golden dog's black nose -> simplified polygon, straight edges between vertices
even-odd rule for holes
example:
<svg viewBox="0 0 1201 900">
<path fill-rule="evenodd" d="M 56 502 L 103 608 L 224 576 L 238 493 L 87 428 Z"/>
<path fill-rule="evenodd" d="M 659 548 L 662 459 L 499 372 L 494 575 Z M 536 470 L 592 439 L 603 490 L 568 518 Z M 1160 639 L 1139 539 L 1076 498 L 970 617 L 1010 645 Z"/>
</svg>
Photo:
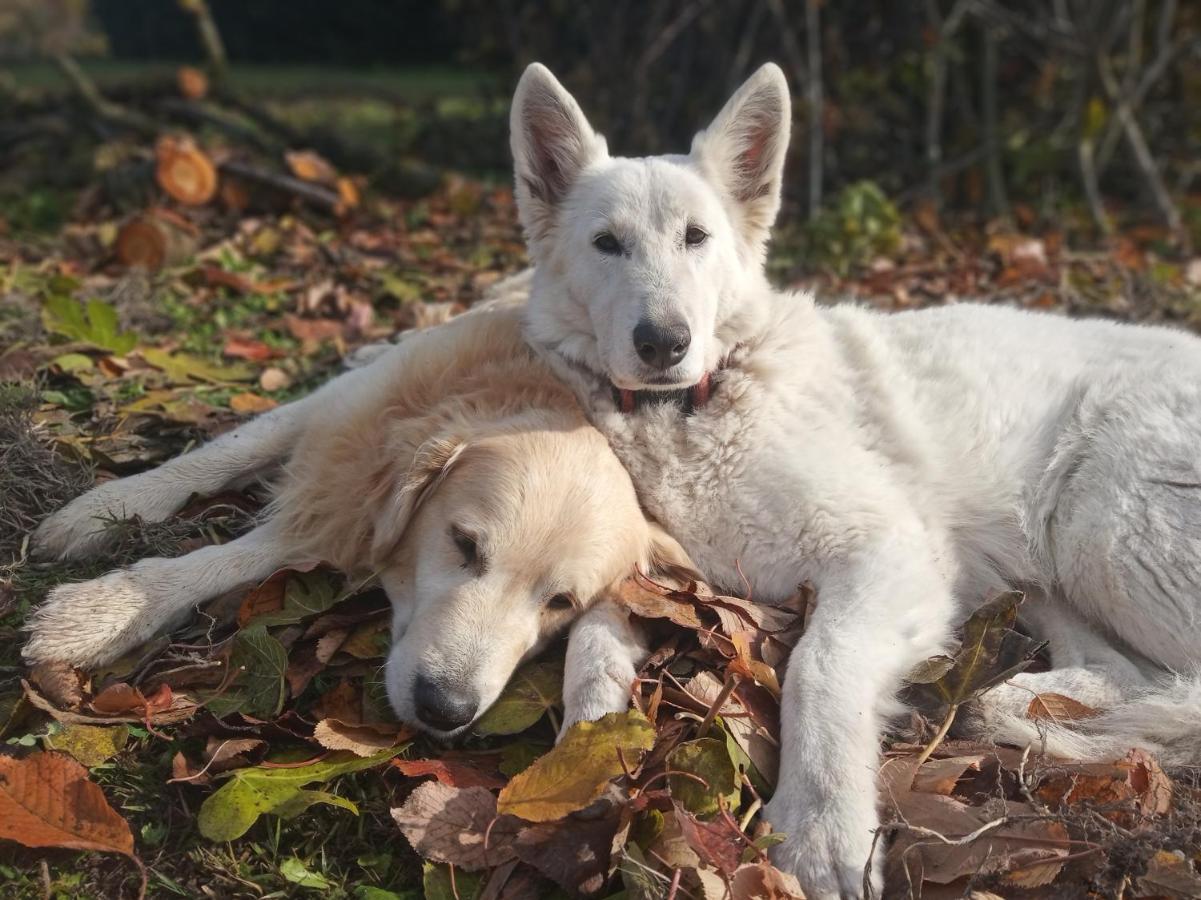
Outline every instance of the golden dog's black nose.
<svg viewBox="0 0 1201 900">
<path fill-rule="evenodd" d="M 417 715 L 422 723 L 438 731 L 451 732 L 469 724 L 475 717 L 479 703 L 478 698 L 474 692 L 469 689 L 456 689 L 418 674 L 414 688 L 414 702 Z"/>
</svg>

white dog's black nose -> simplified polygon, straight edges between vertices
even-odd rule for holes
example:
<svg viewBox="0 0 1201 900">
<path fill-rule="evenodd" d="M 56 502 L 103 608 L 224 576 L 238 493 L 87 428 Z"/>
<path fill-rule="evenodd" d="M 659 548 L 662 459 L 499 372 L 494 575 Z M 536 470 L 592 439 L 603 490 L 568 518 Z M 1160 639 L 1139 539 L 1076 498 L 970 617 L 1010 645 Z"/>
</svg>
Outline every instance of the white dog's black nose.
<svg viewBox="0 0 1201 900">
<path fill-rule="evenodd" d="M 690 329 L 684 322 L 677 322 L 664 325 L 656 324 L 644 318 L 633 329 L 633 342 L 638 356 L 645 364 L 662 370 L 667 369 L 679 363 L 687 353 L 691 339 Z"/>
<path fill-rule="evenodd" d="M 457 690 L 429 679 L 418 673 L 414 687 L 414 700 L 417 717 L 426 725 L 441 732 L 451 732 L 468 724 L 474 719 L 479 703 L 478 698 L 472 690 Z"/>
</svg>

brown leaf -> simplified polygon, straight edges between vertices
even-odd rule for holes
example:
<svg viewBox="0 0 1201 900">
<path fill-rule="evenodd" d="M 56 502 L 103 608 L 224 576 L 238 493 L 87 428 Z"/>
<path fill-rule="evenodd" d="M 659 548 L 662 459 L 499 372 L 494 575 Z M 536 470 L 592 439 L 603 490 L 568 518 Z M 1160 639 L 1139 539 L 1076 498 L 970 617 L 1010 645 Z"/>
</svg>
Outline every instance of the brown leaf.
<svg viewBox="0 0 1201 900">
<path fill-rule="evenodd" d="M 624 814 L 619 806 L 610 804 L 601 816 L 566 820 L 528 826 L 518 833 L 514 847 L 517 857 L 574 895 L 595 893 L 603 887 L 611 874 L 615 846 L 623 846 L 629 830 L 630 814 Z"/>
<path fill-rule="evenodd" d="M 251 361 L 260 362 L 278 358 L 285 355 L 282 351 L 261 341 L 249 338 L 236 336 L 229 336 L 222 350 L 223 356 L 246 359 Z M 268 391 L 273 388 L 263 388 Z M 268 371 L 281 371 L 277 369 Z"/>
<path fill-rule="evenodd" d="M 275 400 L 248 392 L 244 392 L 233 395 L 229 400 L 230 409 L 239 414 L 244 415 L 259 414 L 276 408 L 279 404 Z"/>
<path fill-rule="evenodd" d="M 382 750 L 392 748 L 412 735 L 410 731 L 393 727 L 362 724 L 350 725 L 336 719 L 326 718 L 315 726 L 313 738 L 322 746 L 331 750 L 348 750 L 361 757 L 369 757 Z"/>
<path fill-rule="evenodd" d="M 255 617 L 282 609 L 287 580 L 293 572 L 289 568 L 276 572 L 246 594 L 237 615 L 237 624 L 244 629 Z"/>
<path fill-rule="evenodd" d="M 150 717 L 153 713 L 171 708 L 173 697 L 170 687 L 165 683 L 161 684 L 158 690 L 149 699 L 137 688 L 123 682 L 119 682 L 106 688 L 91 701 L 90 705 L 95 712 L 108 715 L 118 715 L 126 713 L 134 713 L 144 717 Z"/>
<path fill-rule="evenodd" d="M 82 702 L 82 692 L 83 680 L 79 672 L 67 663 L 52 661 L 36 663 L 29 672 L 32 680 L 50 700 L 60 707 L 78 709 Z"/>
<path fill-rule="evenodd" d="M 460 788 L 481 787 L 492 790 L 504 787 L 506 781 L 495 773 L 495 765 L 490 771 L 467 760 L 443 759 L 408 760 L 394 759 L 391 764 L 406 776 L 415 777 L 433 776 L 437 781 L 448 786 Z"/>
<path fill-rule="evenodd" d="M 1170 810 L 1173 790 L 1171 781 L 1152 757 L 1144 751 L 1135 749 L 1124 759 L 1111 764 L 1081 764 L 1056 770 L 1039 785 L 1035 794 L 1051 807 L 1068 806 L 1086 802 L 1097 806 L 1099 814 L 1119 824 L 1132 825 L 1135 818 L 1165 814 Z"/>
<path fill-rule="evenodd" d="M 633 613 L 645 618 L 666 618 L 678 625 L 695 629 L 703 628 L 704 624 L 691 604 L 673 598 L 658 586 L 646 579 L 638 578 L 628 578 L 620 585 L 616 599 Z"/>
<path fill-rule="evenodd" d="M 343 324 L 340 320 L 302 318 L 288 313 L 284 318 L 285 327 L 292 336 L 308 347 L 314 347 L 323 341 L 342 337 Z"/>
<path fill-rule="evenodd" d="M 795 877 L 780 870 L 765 862 L 742 865 L 732 875 L 730 881 L 730 900 L 804 900 L 804 895 Z"/>
<path fill-rule="evenodd" d="M 334 687 L 320 696 L 312 708 L 312 715 L 321 718 L 331 718 L 350 725 L 357 725 L 363 721 L 363 705 L 361 691 L 349 680 L 344 678 Z"/>
<path fill-rule="evenodd" d="M 1067 721 L 1073 721 L 1095 717 L 1099 711 L 1065 695 L 1053 693 L 1043 693 L 1035 696 L 1030 703 L 1026 714 L 1028 718 L 1036 720 Z"/>
<path fill-rule="evenodd" d="M 132 722 L 146 724 L 148 720 L 144 710 L 140 710 L 136 713 L 93 715 L 61 710 L 40 694 L 27 681 L 22 680 L 21 684 L 26 698 L 34 707 L 47 713 L 58 722 L 69 723 L 105 725 L 121 722 Z M 191 718 L 198 708 L 194 700 L 184 695 L 173 694 L 168 705 L 160 708 L 152 707 L 148 723 L 155 725 L 175 724 Z"/>
<path fill-rule="evenodd" d="M 985 759 L 984 755 L 933 759 L 926 762 L 919 768 L 914 777 L 911 788 L 914 791 L 947 795 L 952 793 L 958 781 L 969 771 L 979 771 Z"/>
<path fill-rule="evenodd" d="M 21 759 L 0 755 L 0 838 L 10 839 L 28 847 L 59 847 L 121 853 L 133 857 L 133 837 L 128 824 L 109 804 L 99 786 L 88 780 L 86 769 L 68 756 L 53 752 L 38 752 Z"/>
<path fill-rule="evenodd" d="M 880 769 L 887 802 L 885 819 L 902 823 L 889 850 L 889 861 L 903 873 L 906 867 L 928 881 L 945 885 L 969 875 L 998 874 L 1021 868 L 1024 875 L 1015 873 L 1015 877 L 1036 880 L 1041 884 L 1048 883 L 1057 876 L 1069 851 L 1070 842 L 1066 828 L 1060 821 L 1005 821 L 991 827 L 977 839 L 964 844 L 942 842 L 917 829 L 935 832 L 952 841 L 962 839 L 998 819 L 1031 814 L 1032 810 L 1028 804 L 1013 802 L 975 807 L 948 796 L 911 790 L 916 758 L 888 759 Z M 1027 872 L 1032 863 L 1038 872 Z"/>
<path fill-rule="evenodd" d="M 181 753 L 176 753 L 172 760 L 172 778 L 168 779 L 169 783 L 179 782 L 204 785 L 212 781 L 211 775 L 256 764 L 262 760 L 268 749 L 267 741 L 256 738 L 222 738 L 210 735 L 206 744 L 204 762 L 200 765 L 194 765 Z"/>
<path fill-rule="evenodd" d="M 392 809 L 392 816 L 416 852 L 426 858 L 455 865 L 471 871 L 495 867 L 516 857 L 513 845 L 519 821 L 509 816 L 497 817 L 495 796 L 482 787 L 454 788 L 432 780 L 417 787 L 401 807 Z"/>
<path fill-rule="evenodd" d="M 713 822 L 702 822 L 691 815 L 678 803 L 674 803 L 674 813 L 682 835 L 688 844 L 706 864 L 727 875 L 731 874 L 738 869 L 746 842 L 741 832 L 724 816 L 718 816 Z"/>
<path fill-rule="evenodd" d="M 1159 850 L 1148 863 L 1146 873 L 1137 880 L 1134 896 L 1142 897 L 1191 898 L 1201 897 L 1201 879 L 1186 855 L 1180 852 Z"/>
<path fill-rule="evenodd" d="M 718 712 L 731 735 L 764 779 L 771 785 L 775 785 L 779 764 L 779 744 L 774 735 L 778 733 L 778 708 L 766 690 L 751 684 L 742 684 L 737 687 Z M 702 671 L 690 680 L 685 689 L 688 694 L 698 700 L 707 708 L 715 702 L 722 689 L 722 683 L 712 672 Z"/>
</svg>

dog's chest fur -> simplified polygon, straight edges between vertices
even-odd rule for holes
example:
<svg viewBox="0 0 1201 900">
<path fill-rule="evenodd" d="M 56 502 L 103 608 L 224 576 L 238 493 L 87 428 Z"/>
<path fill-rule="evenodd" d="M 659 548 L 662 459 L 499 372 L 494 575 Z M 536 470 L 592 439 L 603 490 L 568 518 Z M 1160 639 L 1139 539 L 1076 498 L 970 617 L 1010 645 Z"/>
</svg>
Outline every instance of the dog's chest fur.
<svg viewBox="0 0 1201 900">
<path fill-rule="evenodd" d="M 1145 364 L 1171 342 L 1168 332 L 1079 324 L 984 306 L 887 316 L 849 307 L 821 310 L 796 297 L 776 296 L 776 303 L 795 305 L 774 315 L 759 336 L 733 352 L 728 366 L 717 374 L 711 401 L 689 416 L 672 403 L 646 405 L 629 414 L 617 411 L 607 385 L 576 383 L 582 401 L 629 471 L 646 508 L 678 539 L 710 580 L 729 590 L 749 590 L 762 600 L 784 599 L 804 580 L 820 585 L 822 573 L 897 524 L 918 522 L 930 536 L 961 600 L 973 603 L 1007 583 L 1048 581 L 1036 513 L 1049 460 L 1083 397 L 1096 381 L 1130 363 Z"/>
</svg>

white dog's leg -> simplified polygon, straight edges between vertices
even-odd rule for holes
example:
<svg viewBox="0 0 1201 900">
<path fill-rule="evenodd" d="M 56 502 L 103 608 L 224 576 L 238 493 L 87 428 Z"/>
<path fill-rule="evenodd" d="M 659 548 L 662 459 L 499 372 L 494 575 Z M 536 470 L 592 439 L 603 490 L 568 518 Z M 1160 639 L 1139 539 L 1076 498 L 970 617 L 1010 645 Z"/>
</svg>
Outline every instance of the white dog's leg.
<svg viewBox="0 0 1201 900">
<path fill-rule="evenodd" d="M 595 720 L 609 713 L 628 710 L 630 703 L 631 689 L 638 667 L 647 656 L 644 635 L 631 621 L 629 614 L 611 601 L 601 601 L 576 621 L 570 632 L 567 649 L 563 692 L 565 709 L 560 738 L 570 726 L 578 722 Z"/>
<path fill-rule="evenodd" d="M 789 835 L 771 854 L 777 866 L 796 874 L 810 900 L 861 897 L 877 823 L 877 771 L 882 717 L 895 709 L 894 695 L 904 675 L 919 661 L 944 648 L 953 612 L 948 575 L 937 566 L 934 542 L 916 528 L 851 552 L 844 563 L 818 586 L 817 607 L 807 630 L 790 659 L 783 691 L 780 777 L 777 791 L 764 812 L 775 830 Z M 871 880 L 877 892 L 880 888 L 879 857 L 877 852 Z"/>
<path fill-rule="evenodd" d="M 25 659 L 30 662 L 55 660 L 90 668 L 113 660 L 134 647 L 178 624 L 198 603 L 244 584 L 260 581 L 288 562 L 274 526 L 268 523 L 229 543 L 205 547 L 178 558 L 151 558 L 86 582 L 60 585 L 51 591 L 44 603 L 33 612 L 27 627 L 31 635 L 22 652 Z"/>
</svg>

